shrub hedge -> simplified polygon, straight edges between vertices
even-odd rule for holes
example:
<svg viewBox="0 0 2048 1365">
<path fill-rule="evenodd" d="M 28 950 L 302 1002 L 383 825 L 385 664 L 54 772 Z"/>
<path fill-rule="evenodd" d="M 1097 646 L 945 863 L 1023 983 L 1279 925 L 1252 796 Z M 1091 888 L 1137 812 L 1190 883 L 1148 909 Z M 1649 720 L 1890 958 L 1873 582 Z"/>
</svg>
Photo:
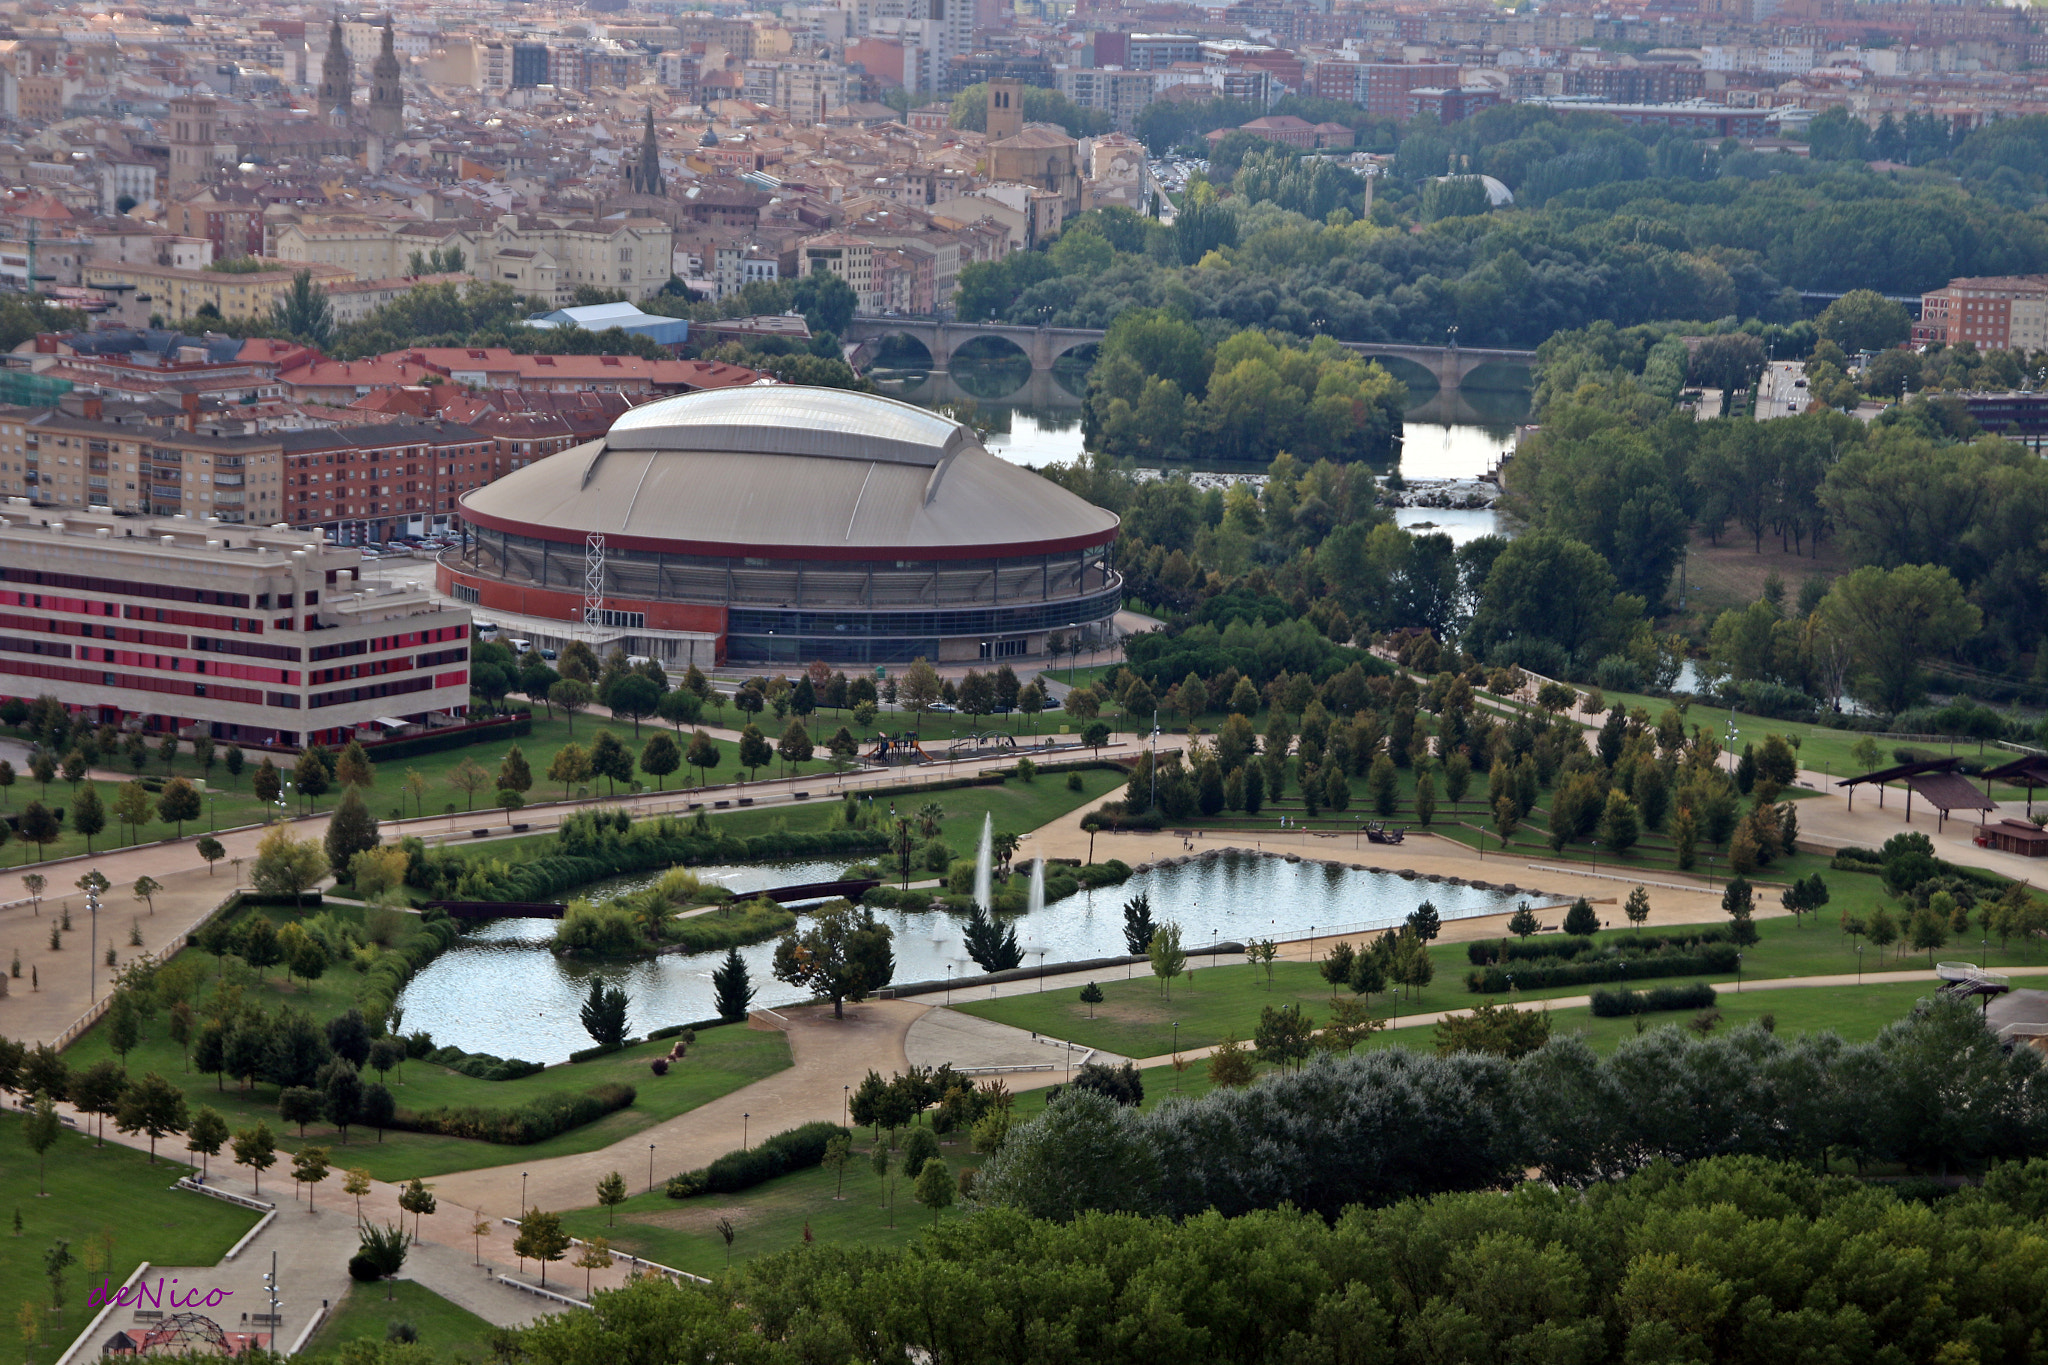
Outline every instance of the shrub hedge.
<svg viewBox="0 0 2048 1365">
<path fill-rule="evenodd" d="M 638 1095 L 633 1086 L 609 1081 L 578 1095 L 557 1093 L 539 1096 L 516 1108 L 448 1107 L 419 1112 L 400 1109 L 390 1124 L 391 1128 L 516 1145 L 529 1145 L 563 1133 L 633 1104 Z"/>
<path fill-rule="evenodd" d="M 797 921 L 796 913 L 773 902 L 755 900 L 670 922 L 667 927 L 668 942 L 680 946 L 685 952 L 696 953 L 752 944 L 783 934 L 794 927 Z"/>
<path fill-rule="evenodd" d="M 1568 935 L 1550 935 L 1526 939 L 1483 940 L 1468 944 L 1468 959 L 1473 966 L 1486 966 L 1503 962 L 1540 961 L 1550 959 L 1575 959 L 1592 953 L 1607 952 L 1628 956 L 1730 941 L 1730 930 L 1725 927 L 1712 927 L 1676 937 L 1669 935 L 1614 937 L 1598 944 L 1592 939 Z"/>
<path fill-rule="evenodd" d="M 486 1053 L 469 1053 L 449 1045 L 427 1055 L 426 1060 L 473 1078 L 488 1081 L 517 1080 L 546 1069 L 544 1064 L 513 1058 L 502 1058 Z"/>
<path fill-rule="evenodd" d="M 365 972 L 359 1006 L 367 1019 L 387 1018 L 395 999 L 413 975 L 460 939 L 460 925 L 443 911 L 433 911 L 419 917 L 412 931 L 379 954 Z"/>
<path fill-rule="evenodd" d="M 1598 1017 L 1622 1017 L 1653 1012 L 1711 1008 L 1716 1003 L 1717 993 L 1709 983 L 1699 982 L 1688 985 L 1656 987 L 1646 991 L 1596 989 L 1591 995 L 1591 1012 Z"/>
<path fill-rule="evenodd" d="M 780 1176 L 822 1165 L 828 1142 L 834 1137 L 849 1134 L 846 1128 L 821 1120 L 779 1133 L 752 1147 L 729 1151 L 705 1168 L 672 1176 L 664 1187 L 668 1197 L 682 1199 L 705 1193 L 724 1194 L 745 1190 Z"/>
<path fill-rule="evenodd" d="M 1515 967 L 1513 985 L 1524 990 L 1666 976 L 1728 973 L 1737 970 L 1739 950 L 1731 943 L 1709 943 L 1691 951 L 1675 948 L 1635 956 L 1603 955 L 1589 961 L 1556 961 L 1551 964 L 1528 964 Z M 1504 993 L 1510 989 L 1509 972 L 1497 964 L 1467 973 L 1467 988 L 1476 993 Z"/>
</svg>

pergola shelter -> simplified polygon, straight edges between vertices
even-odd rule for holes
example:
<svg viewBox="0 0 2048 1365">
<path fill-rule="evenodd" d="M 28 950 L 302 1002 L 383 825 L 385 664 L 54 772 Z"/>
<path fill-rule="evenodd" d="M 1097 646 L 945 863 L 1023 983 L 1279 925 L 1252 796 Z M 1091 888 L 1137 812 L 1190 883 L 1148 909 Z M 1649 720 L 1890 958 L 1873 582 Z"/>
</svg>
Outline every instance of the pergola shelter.
<svg viewBox="0 0 2048 1365">
<path fill-rule="evenodd" d="M 1884 788 L 1890 781 L 1903 780 L 1907 789 L 1906 822 L 1911 823 L 1912 797 L 1916 792 L 1939 810 L 1938 832 L 1949 814 L 1957 810 L 1974 810 L 1989 812 L 1995 809 L 1995 803 L 1978 791 L 1958 769 L 1961 761 L 1953 756 L 1898 765 L 1841 780 L 1835 785 L 1849 789 L 1850 810 L 1853 810 L 1854 787 L 1864 784 L 1876 784 L 1882 810 Z"/>
<path fill-rule="evenodd" d="M 1988 791 L 1991 782 L 1999 781 L 2014 785 L 2024 785 L 2027 789 L 2027 812 L 2031 817 L 2034 788 L 2048 785 L 2048 756 L 2027 754 L 1999 767 L 1988 770 L 1982 774 Z"/>
</svg>

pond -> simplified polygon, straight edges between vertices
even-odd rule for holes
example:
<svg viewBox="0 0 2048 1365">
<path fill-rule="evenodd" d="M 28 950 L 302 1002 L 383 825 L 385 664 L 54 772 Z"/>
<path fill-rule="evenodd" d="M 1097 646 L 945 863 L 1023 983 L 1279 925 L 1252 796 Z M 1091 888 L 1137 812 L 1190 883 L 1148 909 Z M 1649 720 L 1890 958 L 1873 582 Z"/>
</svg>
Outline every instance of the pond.
<svg viewBox="0 0 2048 1365">
<path fill-rule="evenodd" d="M 1177 921 L 1190 948 L 1260 937 L 1297 939 L 1319 930 L 1394 926 L 1426 898 L 1446 920 L 1507 911 L 1517 898 L 1496 892 L 1233 851 L 1139 873 L 1120 886 L 1084 892 L 1012 921 L 1031 965 L 1123 954 L 1122 904 L 1141 891 L 1151 896 L 1155 921 Z M 712 1015 L 711 973 L 723 952 L 601 964 L 557 959 L 548 950 L 554 921 L 503 919 L 476 928 L 417 975 L 401 996 L 405 1030 L 426 1029 L 438 1044 L 552 1063 L 591 1043 L 579 1023 L 579 1007 L 594 975 L 621 986 L 630 996 L 633 1032 Z M 941 912 L 879 911 L 895 933 L 896 982 L 979 976 L 962 949 L 962 916 Z M 804 863 L 700 868 L 700 874 L 740 889 L 805 882 L 838 872 L 839 864 Z M 802 1001 L 804 994 L 772 979 L 773 941 L 741 949 L 757 988 L 756 1005 L 775 1007 Z M 1329 856 L 1367 861 L 1372 853 L 1334 845 Z M 613 879 L 607 889 L 617 895 L 626 879 Z"/>
</svg>

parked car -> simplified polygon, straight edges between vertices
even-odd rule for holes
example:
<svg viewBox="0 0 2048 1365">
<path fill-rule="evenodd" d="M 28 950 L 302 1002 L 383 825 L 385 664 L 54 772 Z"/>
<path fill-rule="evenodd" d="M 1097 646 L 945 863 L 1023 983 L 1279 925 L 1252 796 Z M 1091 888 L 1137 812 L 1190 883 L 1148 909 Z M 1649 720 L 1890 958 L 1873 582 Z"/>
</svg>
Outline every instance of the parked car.
<svg viewBox="0 0 2048 1365">
<path fill-rule="evenodd" d="M 957 713 L 957 707 L 951 704 L 940 702 L 936 702 L 928 709 L 935 713 Z"/>
</svg>

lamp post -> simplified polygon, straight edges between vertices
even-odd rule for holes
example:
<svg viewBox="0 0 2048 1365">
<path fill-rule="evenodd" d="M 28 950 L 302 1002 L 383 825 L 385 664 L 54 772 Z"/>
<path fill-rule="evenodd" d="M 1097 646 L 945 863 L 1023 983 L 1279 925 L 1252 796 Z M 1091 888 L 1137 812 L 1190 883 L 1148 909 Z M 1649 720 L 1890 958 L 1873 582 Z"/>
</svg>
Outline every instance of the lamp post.
<svg viewBox="0 0 2048 1365">
<path fill-rule="evenodd" d="M 527 1188 L 528 1172 L 522 1171 L 522 1196 L 521 1203 L 522 1215 L 527 1209 Z"/>
<path fill-rule="evenodd" d="M 1860 942 L 1855 945 L 1857 956 L 1857 978 L 1859 986 L 1861 982 L 1864 946 Z"/>
<path fill-rule="evenodd" d="M 273 1251 L 271 1270 L 263 1276 L 264 1290 L 268 1299 L 270 1324 L 272 1328 L 272 1343 L 276 1341 L 276 1330 L 279 1325 L 279 1308 L 282 1302 L 278 1293 L 279 1288 L 277 1258 L 277 1252 Z"/>
<path fill-rule="evenodd" d="M 96 968 L 92 957 L 97 944 L 97 914 L 99 907 L 99 898 L 96 879 L 93 884 L 88 886 L 86 895 L 87 907 L 91 915 L 91 929 L 87 957 L 89 984 L 89 1003 L 96 1003 Z"/>
<path fill-rule="evenodd" d="M 951 978 L 953 970 L 953 964 L 949 962 L 945 964 L 946 978 L 945 1003 L 950 1006 L 950 990 Z"/>
<path fill-rule="evenodd" d="M 748 1140 L 748 1128 L 750 1120 L 750 1113 L 743 1113 L 743 1137 L 742 1150 L 747 1150 L 749 1145 Z"/>
<path fill-rule="evenodd" d="M 648 1193 L 652 1193 L 654 1186 L 654 1156 L 656 1149 L 656 1144 L 649 1143 L 649 1170 Z"/>
<path fill-rule="evenodd" d="M 850 1085 L 843 1085 L 842 1127 L 848 1126 L 850 1105 Z"/>
</svg>

